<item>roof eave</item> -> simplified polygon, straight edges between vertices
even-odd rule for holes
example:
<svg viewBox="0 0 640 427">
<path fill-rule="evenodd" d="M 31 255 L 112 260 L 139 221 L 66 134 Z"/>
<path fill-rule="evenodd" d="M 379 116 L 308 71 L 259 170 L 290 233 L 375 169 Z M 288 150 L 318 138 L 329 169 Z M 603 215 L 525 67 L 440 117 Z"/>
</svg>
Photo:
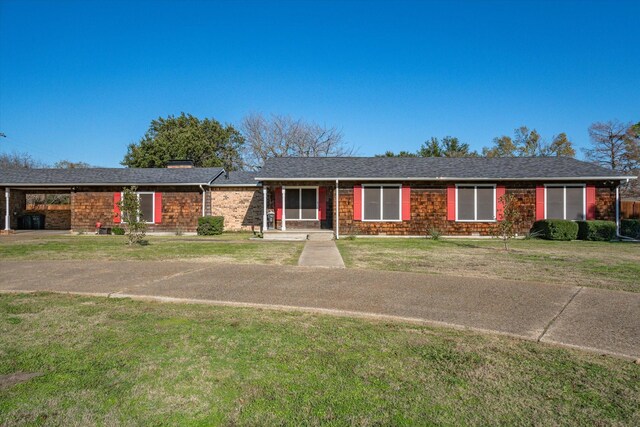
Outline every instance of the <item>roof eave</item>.
<svg viewBox="0 0 640 427">
<path fill-rule="evenodd" d="M 0 187 L 55 187 L 66 186 L 64 187 L 75 186 L 196 186 L 205 185 L 209 186 L 211 182 L 193 183 L 145 183 L 141 182 L 137 183 L 45 183 L 42 182 L 38 183 L 0 183 Z"/>
<path fill-rule="evenodd" d="M 333 181 L 337 180 L 358 181 L 378 181 L 382 180 L 391 181 L 539 181 L 552 180 L 556 181 L 595 180 L 622 180 L 637 179 L 637 176 L 573 176 L 569 177 L 526 177 L 522 178 L 508 177 L 298 177 L 294 178 L 288 177 L 271 178 L 265 177 L 257 177 L 255 181 Z"/>
</svg>

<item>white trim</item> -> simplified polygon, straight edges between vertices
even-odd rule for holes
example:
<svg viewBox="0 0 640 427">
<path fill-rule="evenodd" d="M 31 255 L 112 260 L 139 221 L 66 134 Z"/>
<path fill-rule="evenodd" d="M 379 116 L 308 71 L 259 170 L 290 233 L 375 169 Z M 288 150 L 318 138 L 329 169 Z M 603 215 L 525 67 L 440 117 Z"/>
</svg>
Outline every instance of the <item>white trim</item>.
<svg viewBox="0 0 640 427">
<path fill-rule="evenodd" d="M 6 210 L 5 215 L 5 225 L 4 230 L 7 231 L 11 230 L 10 225 L 10 189 L 9 187 L 5 187 L 5 206 Z"/>
<path fill-rule="evenodd" d="M 345 181 L 457 181 L 462 182 L 466 181 L 471 182 L 477 181 L 484 182 L 498 182 L 521 181 L 597 181 L 637 179 L 637 176 L 585 176 L 563 177 L 538 177 L 512 178 L 454 177 L 348 177 L 310 177 L 280 178 L 268 177 L 270 178 L 259 177 L 253 178 L 257 181 L 332 181 L 338 179 Z"/>
<path fill-rule="evenodd" d="M 340 180 L 336 179 L 335 203 L 336 209 L 335 207 L 336 222 L 335 220 L 336 227 L 335 234 L 336 240 L 339 240 L 339 181 Z"/>
<path fill-rule="evenodd" d="M 262 189 L 263 197 L 263 232 L 268 229 L 267 226 L 267 187 L 263 185 Z"/>
<path fill-rule="evenodd" d="M 587 215 L 586 194 L 586 184 L 582 183 L 568 183 L 566 184 L 544 184 L 544 219 L 548 219 L 547 214 L 547 208 L 548 204 L 547 199 L 547 187 L 558 188 L 563 188 L 563 218 L 560 219 L 567 220 L 566 207 L 566 187 L 583 187 L 583 212 L 582 219 L 578 220 L 571 220 L 574 221 L 582 221 L 586 220 Z"/>
<path fill-rule="evenodd" d="M 361 222 L 402 222 L 402 184 L 375 184 L 362 184 L 361 199 Z M 383 204 L 384 206 L 383 191 L 383 187 L 391 187 L 398 188 L 399 192 L 399 219 L 384 219 Z M 366 219 L 364 214 L 365 210 L 365 202 L 364 198 L 365 194 L 364 187 L 380 187 L 380 219 Z"/>
<path fill-rule="evenodd" d="M 285 202 L 285 196 L 284 189 L 286 188 L 292 190 L 311 189 L 315 190 L 315 196 L 316 201 L 315 206 L 315 218 L 302 218 L 302 191 L 298 191 L 299 195 L 299 204 L 298 213 L 299 218 L 293 218 L 288 221 L 319 221 L 319 216 L 318 212 L 319 208 L 319 186 L 283 186 L 283 220 L 285 216 L 284 212 L 286 211 Z"/>
<path fill-rule="evenodd" d="M 282 231 L 286 231 L 286 219 L 285 208 L 286 190 L 285 186 L 282 186 L 281 191 L 281 196 L 282 200 L 281 201 L 282 205 L 281 210 L 282 208 L 281 228 Z"/>
<path fill-rule="evenodd" d="M 151 187 L 164 186 L 196 186 L 203 185 L 212 187 L 210 180 L 209 182 L 197 183 L 158 183 L 154 182 L 138 183 L 123 183 L 119 182 L 107 183 L 76 183 L 72 182 L 62 183 L 47 183 L 43 182 L 37 183 L 0 183 L 0 187 L 4 186 L 17 187 L 39 187 L 46 186 L 47 188 L 52 187 L 77 187 L 100 186 L 116 187 L 125 186 Z M 242 186 L 241 184 L 236 186 Z"/>
<path fill-rule="evenodd" d="M 202 217 L 204 217 L 206 212 L 205 209 L 206 202 L 206 198 L 205 191 L 202 185 L 200 185 L 200 187 L 202 191 Z M 154 208 L 154 217 L 155 215 L 155 206 Z M 155 202 L 155 194 L 154 196 L 154 204 Z"/>
<path fill-rule="evenodd" d="M 466 184 L 455 184 L 455 222 L 469 222 L 478 223 L 497 222 L 497 211 L 496 207 L 497 203 L 497 190 L 496 192 L 497 184 Z M 458 214 L 458 187 L 473 187 L 474 191 L 474 220 L 463 220 L 459 219 Z M 477 188 L 493 188 L 493 219 L 478 219 L 477 210 L 478 206 L 477 195 Z"/>
<path fill-rule="evenodd" d="M 141 192 L 135 192 L 135 193 L 138 197 L 138 201 L 140 204 L 140 195 L 143 194 L 151 194 L 152 196 L 152 211 L 153 221 L 145 221 L 146 224 L 156 224 L 155 221 L 155 211 L 156 205 L 155 207 L 156 201 L 155 194 L 156 192 L 143 191 Z M 121 219 L 120 223 L 125 224 L 128 222 L 124 221 L 122 213 L 120 213 L 120 219 Z M 120 199 L 122 202 L 123 198 L 123 192 L 120 192 L 121 197 Z"/>
</svg>

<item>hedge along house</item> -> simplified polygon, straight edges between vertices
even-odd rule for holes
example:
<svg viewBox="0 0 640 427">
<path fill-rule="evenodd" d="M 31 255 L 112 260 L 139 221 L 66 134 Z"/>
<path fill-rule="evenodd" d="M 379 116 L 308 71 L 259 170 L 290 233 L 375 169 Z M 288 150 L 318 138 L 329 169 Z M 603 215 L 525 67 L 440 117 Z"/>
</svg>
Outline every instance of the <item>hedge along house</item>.
<svg viewBox="0 0 640 427">
<path fill-rule="evenodd" d="M 275 214 L 274 231 L 332 229 L 336 235 L 427 235 L 433 228 L 448 236 L 491 236 L 496 222 L 502 218 L 500 198 L 503 194 L 514 194 L 520 215 L 518 233 L 526 234 L 536 220 L 553 218 L 574 220 L 591 219 L 618 221 L 619 213 L 618 188 L 621 182 L 636 178 L 622 175 L 589 163 L 567 158 L 355 158 L 274 158 L 268 160 L 255 179 L 262 182 L 263 198 L 263 226 L 267 228 L 269 210 Z"/>
</svg>

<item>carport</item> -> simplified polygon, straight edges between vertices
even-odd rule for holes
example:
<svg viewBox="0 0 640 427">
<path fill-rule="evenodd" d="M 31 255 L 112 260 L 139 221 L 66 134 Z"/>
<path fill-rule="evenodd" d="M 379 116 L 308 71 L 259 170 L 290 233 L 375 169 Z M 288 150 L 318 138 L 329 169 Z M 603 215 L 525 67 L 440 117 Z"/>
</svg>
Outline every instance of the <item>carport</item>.
<svg viewBox="0 0 640 427">
<path fill-rule="evenodd" d="M 28 186 L 6 186 L 1 194 L 0 212 L 3 219 L 3 225 L 2 230 L 6 233 L 20 229 L 43 230 L 71 230 L 71 187 L 43 186 L 38 187 Z"/>
</svg>

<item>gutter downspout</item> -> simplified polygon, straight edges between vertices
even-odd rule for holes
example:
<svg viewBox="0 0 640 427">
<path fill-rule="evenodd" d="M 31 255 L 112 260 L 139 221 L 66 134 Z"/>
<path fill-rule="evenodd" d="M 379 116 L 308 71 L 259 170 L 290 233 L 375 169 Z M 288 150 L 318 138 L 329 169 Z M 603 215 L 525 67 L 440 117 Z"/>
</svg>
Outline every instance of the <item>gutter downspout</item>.
<svg viewBox="0 0 640 427">
<path fill-rule="evenodd" d="M 616 218 L 615 216 L 616 222 L 616 237 L 617 237 L 622 240 L 633 241 L 639 241 L 631 237 L 627 236 L 625 236 L 620 234 L 620 207 L 619 188 L 620 182 L 616 187 Z M 626 183 L 628 183 L 630 179 L 626 179 Z"/>
<path fill-rule="evenodd" d="M 206 216 L 205 215 L 205 201 L 206 195 L 205 190 L 202 184 L 199 185 L 199 186 L 202 191 L 202 198 L 203 196 L 202 203 L 202 217 Z"/>
<path fill-rule="evenodd" d="M 615 216 L 616 222 L 616 236 L 618 237 L 622 237 L 620 234 L 620 209 L 619 190 L 619 183 L 616 187 L 616 218 Z"/>
<path fill-rule="evenodd" d="M 336 240 L 339 240 L 339 181 L 340 180 L 336 179 L 336 195 L 335 199 L 336 209 L 336 229 L 335 234 Z"/>
</svg>

